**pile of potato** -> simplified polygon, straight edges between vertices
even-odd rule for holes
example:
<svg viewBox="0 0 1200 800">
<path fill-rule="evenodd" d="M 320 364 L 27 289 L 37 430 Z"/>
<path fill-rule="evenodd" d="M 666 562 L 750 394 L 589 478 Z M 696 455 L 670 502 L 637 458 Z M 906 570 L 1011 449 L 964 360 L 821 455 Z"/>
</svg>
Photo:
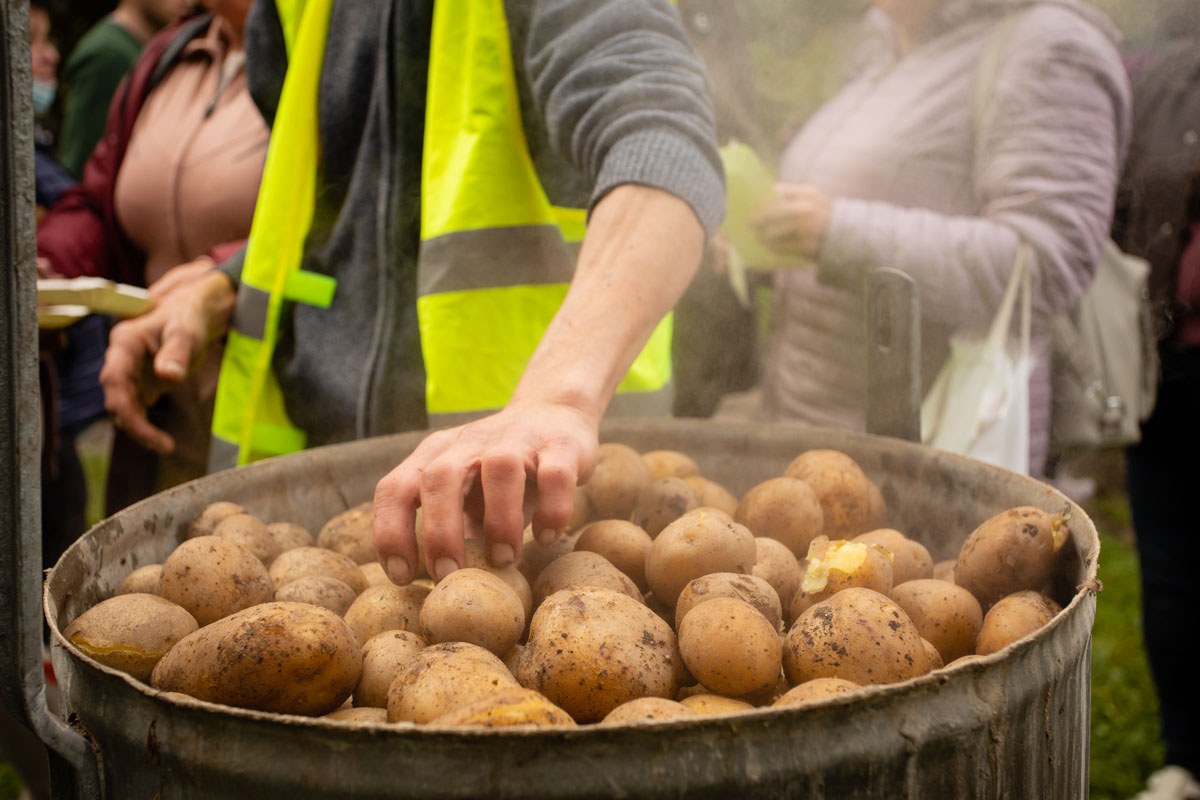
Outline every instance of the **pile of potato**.
<svg viewBox="0 0 1200 800">
<path fill-rule="evenodd" d="M 315 536 L 291 522 L 264 522 L 234 503 L 214 502 L 192 521 L 188 537 L 162 563 L 137 569 L 107 598 L 71 621 L 63 635 L 86 655 L 164 691 L 243 708 L 356 722 L 454 726 L 561 726 L 625 724 L 738 712 L 763 706 L 790 706 L 912 678 L 995 652 L 1045 626 L 1061 609 L 1047 593 L 1068 531 L 1062 516 L 1031 507 L 1012 508 L 983 521 L 966 539 L 956 559 L 936 564 L 923 544 L 888 526 L 886 503 L 878 488 L 849 456 L 834 450 L 804 451 L 779 475 L 754 486 L 740 498 L 703 476 L 693 459 L 676 451 L 638 452 L 626 445 L 602 444 L 595 474 L 577 491 L 573 529 L 547 547 L 528 534 L 519 564 L 501 569 L 488 564 L 480 541 L 468 541 L 468 565 L 435 585 L 427 577 L 403 588 L 389 583 L 374 553 L 369 503 L 331 518 Z"/>
</svg>

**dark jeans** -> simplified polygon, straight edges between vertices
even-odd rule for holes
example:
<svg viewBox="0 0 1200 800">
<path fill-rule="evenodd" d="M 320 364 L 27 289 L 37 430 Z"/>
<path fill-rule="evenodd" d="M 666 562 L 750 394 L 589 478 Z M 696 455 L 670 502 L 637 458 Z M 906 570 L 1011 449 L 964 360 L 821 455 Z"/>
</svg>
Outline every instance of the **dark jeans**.
<svg viewBox="0 0 1200 800">
<path fill-rule="evenodd" d="M 1143 427 L 1143 442 L 1127 450 L 1127 482 L 1141 568 L 1144 632 L 1146 648 L 1160 703 L 1161 734 L 1166 748 L 1166 763 L 1180 765 L 1200 776 L 1200 682 L 1188 642 L 1194 639 L 1196 628 L 1192 611 L 1195 605 L 1196 565 L 1200 563 L 1200 515 L 1194 493 L 1200 492 L 1200 350 L 1161 353 L 1163 377 L 1155 410 Z"/>
</svg>

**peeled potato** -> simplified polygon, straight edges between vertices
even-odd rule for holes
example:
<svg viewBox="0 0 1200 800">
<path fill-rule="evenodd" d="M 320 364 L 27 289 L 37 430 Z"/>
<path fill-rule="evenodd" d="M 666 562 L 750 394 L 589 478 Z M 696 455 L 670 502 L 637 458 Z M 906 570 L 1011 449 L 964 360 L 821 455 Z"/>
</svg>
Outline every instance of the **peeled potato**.
<svg viewBox="0 0 1200 800">
<path fill-rule="evenodd" d="M 890 553 L 876 545 L 843 540 L 831 541 L 821 536 L 810 546 L 803 579 L 789 609 L 789 619 L 793 621 L 812 605 L 828 598 L 837 592 L 854 587 L 867 588 L 886 595 L 892 589 L 892 569 Z"/>
</svg>

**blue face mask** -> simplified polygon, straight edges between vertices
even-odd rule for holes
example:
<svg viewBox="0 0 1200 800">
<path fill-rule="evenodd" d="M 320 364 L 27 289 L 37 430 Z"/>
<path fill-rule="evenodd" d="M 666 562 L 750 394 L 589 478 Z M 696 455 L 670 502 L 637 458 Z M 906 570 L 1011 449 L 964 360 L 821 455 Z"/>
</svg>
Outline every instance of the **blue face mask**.
<svg viewBox="0 0 1200 800">
<path fill-rule="evenodd" d="M 33 93 L 33 103 L 36 116 L 46 113 L 53 105 L 56 97 L 57 81 L 39 81 L 35 80 L 32 85 Z"/>
</svg>

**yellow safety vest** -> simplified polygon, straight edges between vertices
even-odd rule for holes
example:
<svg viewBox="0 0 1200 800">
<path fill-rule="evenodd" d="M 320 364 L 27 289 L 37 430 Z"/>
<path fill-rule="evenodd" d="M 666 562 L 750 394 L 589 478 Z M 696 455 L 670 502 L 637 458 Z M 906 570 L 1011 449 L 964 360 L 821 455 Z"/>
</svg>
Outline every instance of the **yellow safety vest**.
<svg viewBox="0 0 1200 800">
<path fill-rule="evenodd" d="M 418 318 L 426 376 L 426 406 L 431 428 L 456 424 L 500 408 L 508 401 L 529 359 L 566 294 L 585 227 L 585 210 L 552 206 L 538 177 L 525 140 L 503 0 L 435 3 L 430 52 L 421 189 L 421 249 L 417 272 Z M 335 288 L 334 278 L 299 270 L 304 241 L 311 223 L 319 153 L 318 87 L 332 0 L 277 0 L 290 60 L 273 129 L 217 392 L 210 471 L 304 448 L 305 434 L 289 422 L 271 364 L 284 300 L 328 308 Z M 667 315 L 622 382 L 610 409 L 613 414 L 669 414 L 671 398 L 671 318 Z"/>
</svg>

